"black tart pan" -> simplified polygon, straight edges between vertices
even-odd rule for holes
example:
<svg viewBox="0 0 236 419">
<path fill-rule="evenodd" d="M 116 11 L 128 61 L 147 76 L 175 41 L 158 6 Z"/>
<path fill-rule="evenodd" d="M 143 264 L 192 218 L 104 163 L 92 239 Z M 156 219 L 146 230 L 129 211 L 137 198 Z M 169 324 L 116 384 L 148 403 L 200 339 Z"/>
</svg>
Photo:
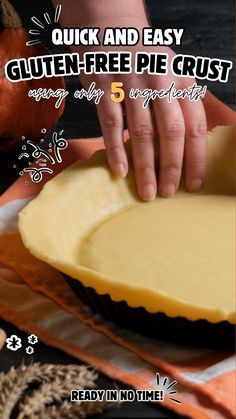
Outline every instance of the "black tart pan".
<svg viewBox="0 0 236 419">
<path fill-rule="evenodd" d="M 114 302 L 108 294 L 100 295 L 92 288 L 86 287 L 79 281 L 66 276 L 66 279 L 74 293 L 84 304 L 89 306 L 94 312 L 100 315 L 105 319 L 110 321 L 122 327 L 149 337 L 183 345 L 231 351 L 235 351 L 235 326 L 227 321 L 223 321 L 218 323 L 211 323 L 206 320 L 191 321 L 183 317 L 176 317 L 172 318 L 161 312 L 153 313 L 148 312 L 145 308 L 141 307 L 135 308 L 129 307 L 126 301 Z"/>
</svg>

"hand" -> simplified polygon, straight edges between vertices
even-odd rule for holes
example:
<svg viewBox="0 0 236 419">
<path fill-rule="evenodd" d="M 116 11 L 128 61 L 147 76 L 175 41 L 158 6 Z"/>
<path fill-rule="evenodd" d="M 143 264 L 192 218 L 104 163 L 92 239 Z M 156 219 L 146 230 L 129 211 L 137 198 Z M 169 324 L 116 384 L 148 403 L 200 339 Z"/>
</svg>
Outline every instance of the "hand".
<svg viewBox="0 0 236 419">
<path fill-rule="evenodd" d="M 128 163 L 123 141 L 123 111 L 125 110 L 131 142 L 132 156 L 138 193 L 143 200 L 148 201 L 153 200 L 158 192 L 163 197 L 170 197 L 174 195 L 178 188 L 183 167 L 186 187 L 189 191 L 194 192 L 200 189 L 205 175 L 207 155 L 207 131 L 206 118 L 202 101 L 192 102 L 188 99 L 180 100 L 175 99 L 170 103 L 165 99 L 157 99 L 152 102 L 152 107 L 142 108 L 143 99 L 132 100 L 126 95 L 123 105 L 110 101 L 111 83 L 115 81 L 122 81 L 124 92 L 129 92 L 131 88 L 166 90 L 174 81 L 177 89 L 188 88 L 194 83 L 194 79 L 175 77 L 169 69 L 168 76 L 158 76 L 146 74 L 138 75 L 134 73 L 117 75 L 88 75 L 82 74 L 80 78 L 83 85 L 87 88 L 92 82 L 96 81 L 96 87 L 106 91 L 97 108 L 98 115 L 104 138 L 109 165 L 116 175 L 124 177 L 128 170 Z M 84 20 L 70 26 L 93 26 L 100 27 L 102 32 L 107 27 L 111 26 L 111 18 L 113 27 L 133 27 L 140 29 L 149 26 L 144 11 L 140 6 L 142 2 L 135 0 L 129 1 L 129 7 L 133 5 L 130 10 L 130 14 L 124 1 L 112 2 L 113 8 L 117 6 L 116 12 L 108 9 L 112 5 L 106 0 L 99 2 L 99 6 L 92 0 L 87 3 L 94 6 L 86 11 Z M 107 48 L 103 46 L 86 48 L 86 51 L 99 51 L 114 50 L 131 51 L 134 57 L 136 52 L 148 51 L 139 43 L 134 47 L 119 47 Z M 147 48 L 149 52 L 161 52 L 168 53 L 170 61 L 175 53 L 169 48 L 158 47 L 151 49 Z M 156 153 L 159 161 L 159 169 L 155 170 L 155 157 Z M 73 47 L 73 51 L 84 52 L 81 48 Z M 103 2 L 106 7 L 100 8 Z M 124 3 L 123 10 L 120 3 Z M 121 8 L 123 13 L 120 12 L 119 3 Z M 64 24 L 68 27 L 68 21 Z"/>
</svg>

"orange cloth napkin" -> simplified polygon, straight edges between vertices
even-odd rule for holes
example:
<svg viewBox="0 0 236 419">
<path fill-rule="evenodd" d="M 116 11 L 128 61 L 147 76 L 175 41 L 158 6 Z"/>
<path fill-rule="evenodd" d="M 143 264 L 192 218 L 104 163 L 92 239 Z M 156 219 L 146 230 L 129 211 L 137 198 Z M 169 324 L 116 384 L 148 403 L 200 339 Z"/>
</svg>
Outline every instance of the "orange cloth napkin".
<svg viewBox="0 0 236 419">
<path fill-rule="evenodd" d="M 113 325 L 96 316 L 75 297 L 60 272 L 33 257 L 25 248 L 18 233 L 17 218 L 19 212 L 41 189 L 43 185 L 51 176 L 47 176 L 40 184 L 29 183 L 25 186 L 26 174 L 14 183 L 0 198 L 0 316 L 26 332 L 37 334 L 40 340 L 51 346 L 59 348 L 98 369 L 111 378 L 122 382 L 136 389 L 157 389 L 156 373 L 171 380 L 176 380 L 178 392 L 175 396 L 181 403 L 176 403 L 171 400 L 170 395 L 166 393 L 162 405 L 181 415 L 196 419 L 205 418 L 234 418 L 236 414 L 235 387 L 235 357 L 229 353 L 184 347 L 146 338 Z M 73 140 L 63 154 L 63 163 L 54 169 L 54 175 L 77 159 L 90 157 L 93 152 L 103 146 L 103 139 Z M 208 92 L 204 102 L 210 130 L 216 125 L 236 125 L 236 114 Z"/>
</svg>

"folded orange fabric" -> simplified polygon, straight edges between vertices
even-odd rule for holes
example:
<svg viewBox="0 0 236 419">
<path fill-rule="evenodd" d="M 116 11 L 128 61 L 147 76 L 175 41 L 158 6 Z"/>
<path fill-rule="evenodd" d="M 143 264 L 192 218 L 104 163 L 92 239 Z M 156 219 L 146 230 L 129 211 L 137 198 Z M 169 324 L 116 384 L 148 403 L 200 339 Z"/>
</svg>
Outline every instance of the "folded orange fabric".
<svg viewBox="0 0 236 419">
<path fill-rule="evenodd" d="M 234 418 L 236 414 L 235 385 L 235 358 L 233 354 L 193 348 L 186 348 L 146 338 L 107 324 L 104 320 L 92 314 L 74 295 L 66 283 L 62 274 L 34 257 L 25 249 L 18 233 L 17 222 L 18 213 L 40 190 L 49 177 L 45 177 L 42 183 L 25 185 L 26 174 L 19 179 L 1 196 L 0 222 L 0 316 L 29 333 L 36 333 L 42 341 L 51 346 L 57 347 L 100 370 L 111 378 L 122 382 L 137 389 L 156 389 L 156 372 L 177 382 L 178 393 L 176 397 L 182 404 L 171 401 L 170 394 L 166 394 L 162 405 L 184 416 L 194 418 Z M 73 140 L 63 154 L 63 163 L 54 169 L 54 175 L 78 158 L 88 159 L 92 153 L 103 146 L 103 139 Z M 208 92 L 204 102 L 210 130 L 216 125 L 236 125 L 236 114 Z"/>
</svg>

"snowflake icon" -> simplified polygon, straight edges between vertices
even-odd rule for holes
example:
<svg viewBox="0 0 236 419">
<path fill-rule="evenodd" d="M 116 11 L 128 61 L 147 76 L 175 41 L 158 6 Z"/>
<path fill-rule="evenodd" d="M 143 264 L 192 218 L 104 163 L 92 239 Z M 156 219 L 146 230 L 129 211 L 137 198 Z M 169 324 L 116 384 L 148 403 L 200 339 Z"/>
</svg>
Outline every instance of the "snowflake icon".
<svg viewBox="0 0 236 419">
<path fill-rule="evenodd" d="M 38 337 L 34 334 L 30 334 L 32 335 L 28 336 L 28 343 L 32 345 L 34 345 L 38 343 Z"/>
<path fill-rule="evenodd" d="M 16 351 L 22 347 L 21 339 L 17 336 L 15 335 L 11 335 L 10 337 L 6 339 L 7 349 L 11 350 L 12 351 Z"/>
<path fill-rule="evenodd" d="M 29 345 L 26 349 L 26 353 L 29 355 L 33 354 L 34 352 L 34 348 L 30 346 Z"/>
</svg>

